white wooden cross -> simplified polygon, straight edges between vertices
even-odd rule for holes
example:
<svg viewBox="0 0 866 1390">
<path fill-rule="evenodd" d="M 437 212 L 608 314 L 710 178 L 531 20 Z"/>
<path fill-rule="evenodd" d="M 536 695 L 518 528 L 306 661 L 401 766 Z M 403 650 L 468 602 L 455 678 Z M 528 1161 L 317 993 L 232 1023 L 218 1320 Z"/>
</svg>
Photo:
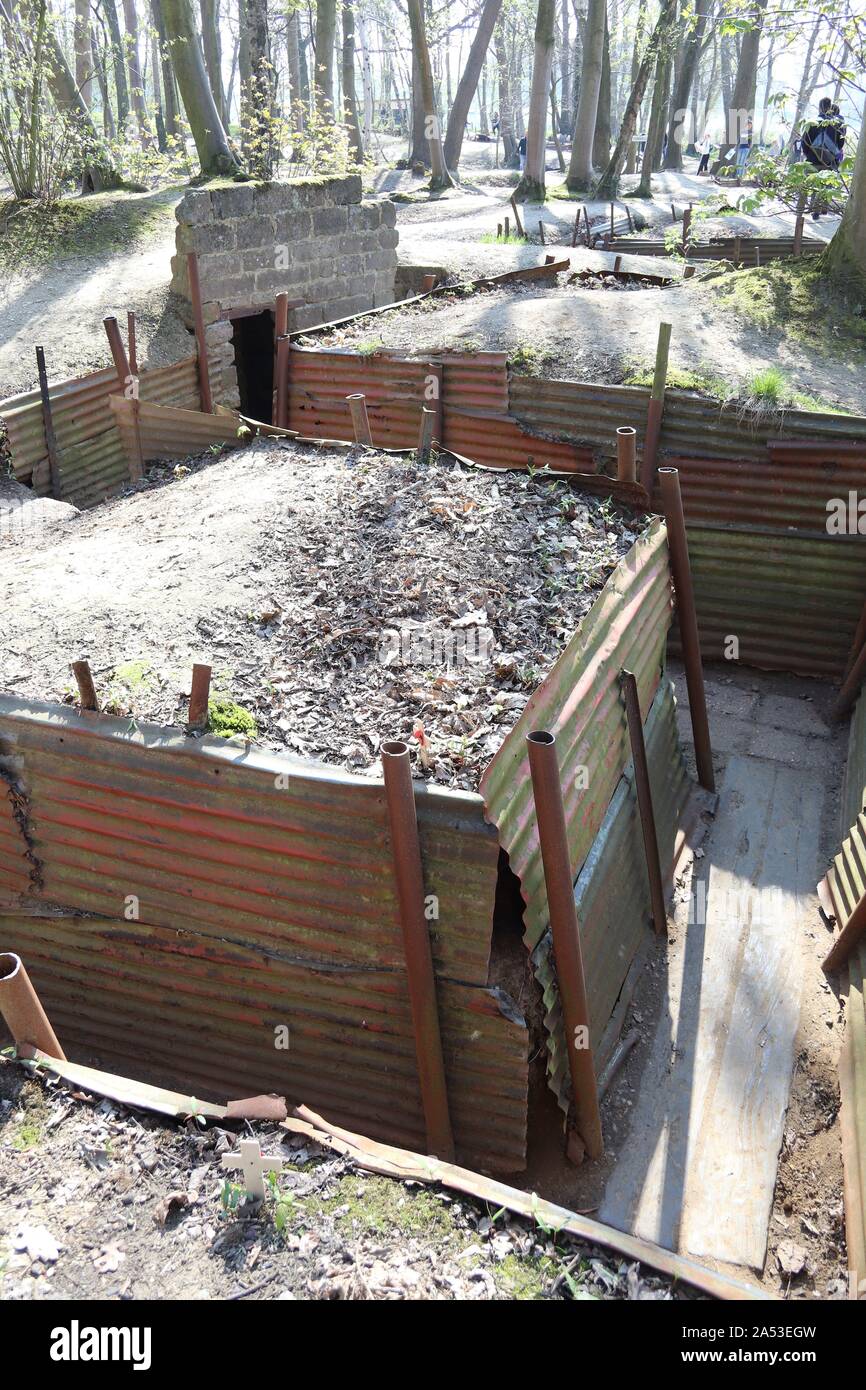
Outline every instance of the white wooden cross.
<svg viewBox="0 0 866 1390">
<path fill-rule="evenodd" d="M 244 1183 L 248 1196 L 261 1200 L 265 1197 L 264 1175 L 272 1171 L 280 1172 L 285 1160 L 277 1155 L 266 1156 L 262 1154 L 258 1141 L 254 1139 L 244 1139 L 240 1141 L 238 1153 L 223 1154 L 221 1162 L 224 1169 L 242 1168 Z"/>
</svg>

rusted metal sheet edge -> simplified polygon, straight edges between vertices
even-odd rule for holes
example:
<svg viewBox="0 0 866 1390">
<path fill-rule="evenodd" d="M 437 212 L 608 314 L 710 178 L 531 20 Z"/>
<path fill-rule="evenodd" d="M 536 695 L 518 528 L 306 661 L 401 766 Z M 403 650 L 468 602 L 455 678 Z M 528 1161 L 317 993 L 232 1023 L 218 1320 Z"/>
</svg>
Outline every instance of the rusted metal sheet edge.
<svg viewBox="0 0 866 1390">
<path fill-rule="evenodd" d="M 95 1093 L 134 1109 L 141 1109 L 175 1118 L 196 1117 L 216 1120 L 237 1119 L 283 1121 L 287 1114 L 285 1098 L 273 1096 L 253 1097 L 218 1105 L 129 1078 L 53 1057 L 36 1049 L 18 1050 L 17 1059 L 28 1071 L 47 1070 L 79 1089 Z"/>
<path fill-rule="evenodd" d="M 353 1160 L 360 1168 L 404 1181 L 436 1183 L 537 1222 L 542 1229 L 561 1233 L 610 1249 L 722 1300 L 773 1300 L 773 1296 L 756 1283 L 720 1273 L 638 1237 L 632 1236 L 524 1191 L 464 1168 L 373 1141 L 333 1125 L 306 1107 L 299 1107 L 285 1123 L 286 1128 L 314 1139 Z"/>
</svg>

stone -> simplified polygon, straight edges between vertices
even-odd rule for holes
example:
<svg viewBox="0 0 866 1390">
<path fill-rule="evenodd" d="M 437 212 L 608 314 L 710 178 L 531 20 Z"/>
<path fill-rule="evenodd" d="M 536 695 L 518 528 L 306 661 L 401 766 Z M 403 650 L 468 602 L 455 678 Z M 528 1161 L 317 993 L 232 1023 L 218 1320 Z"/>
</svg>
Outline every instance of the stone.
<svg viewBox="0 0 866 1390">
<path fill-rule="evenodd" d="M 215 216 L 222 219 L 243 217 L 252 212 L 253 206 L 253 188 L 248 184 L 243 183 L 227 188 L 214 190 L 211 194 Z"/>
<path fill-rule="evenodd" d="M 273 251 L 274 239 L 274 226 L 272 218 L 264 216 L 251 216 L 239 220 L 236 225 L 236 244 L 239 249 L 246 249 L 264 246 L 269 246 Z"/>
<path fill-rule="evenodd" d="M 314 235 L 337 233 L 345 231 L 348 225 L 348 215 L 346 207 L 332 207 L 328 208 L 320 208 L 313 212 L 313 229 Z"/>
<path fill-rule="evenodd" d="M 191 190 L 185 194 L 176 207 L 175 214 L 178 222 L 193 225 L 205 222 L 211 219 L 213 212 L 211 201 L 211 193 L 207 190 Z"/>
</svg>

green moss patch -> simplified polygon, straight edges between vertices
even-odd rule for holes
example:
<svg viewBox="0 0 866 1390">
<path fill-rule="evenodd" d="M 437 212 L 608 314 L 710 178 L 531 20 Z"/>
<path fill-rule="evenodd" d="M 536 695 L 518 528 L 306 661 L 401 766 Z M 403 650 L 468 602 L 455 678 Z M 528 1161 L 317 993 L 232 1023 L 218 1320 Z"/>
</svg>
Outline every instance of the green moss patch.
<svg viewBox="0 0 866 1390">
<path fill-rule="evenodd" d="M 238 735 L 253 739 L 258 732 L 256 720 L 252 714 L 227 696 L 211 696 L 208 702 L 208 710 L 207 731 L 220 737 L 229 738 Z"/>
</svg>

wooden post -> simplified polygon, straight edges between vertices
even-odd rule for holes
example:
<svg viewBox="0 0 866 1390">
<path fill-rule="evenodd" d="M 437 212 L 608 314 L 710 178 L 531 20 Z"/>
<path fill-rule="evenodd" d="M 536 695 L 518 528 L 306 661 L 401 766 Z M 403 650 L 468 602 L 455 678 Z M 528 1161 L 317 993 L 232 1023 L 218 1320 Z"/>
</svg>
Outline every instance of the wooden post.
<svg viewBox="0 0 866 1390">
<path fill-rule="evenodd" d="M 634 231 L 634 225 L 632 215 L 629 207 L 626 203 L 624 205 L 630 233 Z"/>
<path fill-rule="evenodd" d="M 802 244 L 804 229 L 805 207 L 805 195 L 801 194 L 798 201 L 792 251 L 793 257 L 798 258 L 802 255 Z"/>
<path fill-rule="evenodd" d="M 207 723 L 208 713 L 208 706 L 212 667 L 206 664 L 195 663 L 193 667 L 191 689 L 188 714 L 188 728 L 192 730 L 204 729 Z"/>
<path fill-rule="evenodd" d="M 272 394 L 275 399 L 278 387 L 278 346 L 280 338 L 286 336 L 288 332 L 289 297 L 287 292 L 281 292 L 276 295 L 274 315 L 274 354 Z M 276 409 L 275 402 L 272 406 L 272 420 L 276 423 Z"/>
<path fill-rule="evenodd" d="M 130 480 L 135 483 L 143 477 L 144 469 L 139 417 L 139 379 L 132 372 L 116 318 L 110 315 L 103 320 L 120 386 L 120 394 L 126 399 L 130 400 L 133 419 L 133 434 L 134 442 L 133 455 L 130 461 Z"/>
<path fill-rule="evenodd" d="M 127 322 L 128 358 L 132 375 L 138 376 L 137 348 L 136 335 L 136 317 L 134 311 L 127 311 Z"/>
<path fill-rule="evenodd" d="M 648 410 L 641 471 L 641 482 L 648 494 L 652 494 L 663 413 L 667 371 L 672 327 L 670 323 L 660 322 L 653 383 Z"/>
<path fill-rule="evenodd" d="M 540 238 L 541 245 L 546 245 L 543 220 L 539 219 L 539 223 L 538 223 Z"/>
<path fill-rule="evenodd" d="M 99 706 L 94 684 L 88 661 L 83 659 L 72 663 L 72 670 L 75 677 L 79 693 L 79 709 L 98 712 Z"/>
<path fill-rule="evenodd" d="M 591 231 L 587 208 L 583 204 L 583 211 L 585 227 L 585 241 L 588 249 L 591 245 Z"/>
<path fill-rule="evenodd" d="M 351 394 L 346 399 L 350 408 L 356 443 L 372 447 L 372 439 L 366 403 L 365 395 L 361 393 Z"/>
<path fill-rule="evenodd" d="M 572 248 L 576 248 L 578 239 L 582 209 L 582 205 L 579 205 L 576 212 L 571 243 Z"/>
<path fill-rule="evenodd" d="M 208 358 L 199 278 L 197 254 L 189 251 L 187 258 L 189 284 L 197 349 L 201 412 L 213 414 L 213 406 L 209 375 Z"/>
<path fill-rule="evenodd" d="M 518 235 L 525 239 L 525 231 L 521 221 L 519 212 L 515 197 L 513 194 L 510 200 L 510 204 L 514 213 L 516 228 L 517 226 Z"/>
<path fill-rule="evenodd" d="M 116 317 L 108 316 L 103 321 L 120 387 L 120 393 L 126 397 L 129 380 L 132 375 L 125 347 L 124 347 Z"/>
<path fill-rule="evenodd" d="M 510 234 L 510 221 L 507 215 L 504 218 L 504 238 L 507 242 Z"/>
<path fill-rule="evenodd" d="M 503 224 L 500 221 L 497 225 L 497 239 L 502 239 Z"/>
<path fill-rule="evenodd" d="M 49 463 L 51 496 L 56 499 L 60 498 L 62 493 L 60 471 L 60 460 L 54 427 L 43 346 L 37 345 L 35 349 L 42 406 L 43 426 Z"/>
<path fill-rule="evenodd" d="M 615 219 L 615 213 L 614 202 L 612 201 L 610 205 L 610 235 L 611 243 L 615 238 L 615 229 L 614 225 Z"/>
<path fill-rule="evenodd" d="M 418 445 L 416 453 L 416 459 L 419 464 L 425 464 L 429 462 L 430 452 L 437 412 L 422 405 Z"/>
</svg>

